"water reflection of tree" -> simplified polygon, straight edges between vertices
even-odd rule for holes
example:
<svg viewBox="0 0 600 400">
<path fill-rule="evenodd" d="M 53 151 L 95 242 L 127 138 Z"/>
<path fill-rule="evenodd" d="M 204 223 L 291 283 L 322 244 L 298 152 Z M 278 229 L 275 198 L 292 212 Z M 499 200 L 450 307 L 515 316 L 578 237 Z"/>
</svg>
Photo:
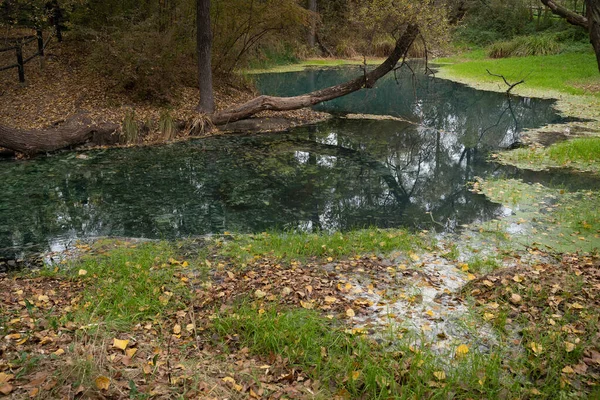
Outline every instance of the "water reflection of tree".
<svg viewBox="0 0 600 400">
<path fill-rule="evenodd" d="M 420 79 L 413 98 L 403 95 L 394 87 L 367 93 L 368 98 L 343 99 L 329 106 L 341 111 L 367 99 L 363 112 L 401 115 L 417 122 L 422 126 L 395 121 L 337 120 L 286 135 L 211 139 L 168 147 L 110 151 L 84 160 L 68 155 L 27 162 L 4 163 L 0 173 L 3 191 L 0 195 L 0 250 L 0 255 L 9 252 L 6 248 L 51 242 L 57 238 L 103 235 L 140 236 L 159 238 L 179 237 L 227 230 L 253 232 L 279 228 L 302 229 L 348 229 L 373 225 L 384 227 L 403 226 L 426 227 L 432 223 L 429 213 L 449 227 L 494 216 L 498 208 L 481 197 L 473 195 L 465 189 L 465 182 L 476 174 L 485 175 L 488 167 L 481 162 L 483 151 L 510 143 L 519 128 L 538 125 L 555 119 L 550 103 L 524 99 L 513 102 L 514 114 L 521 126 L 502 116 L 508 102 L 504 95 L 485 94 L 439 80 Z"/>
</svg>

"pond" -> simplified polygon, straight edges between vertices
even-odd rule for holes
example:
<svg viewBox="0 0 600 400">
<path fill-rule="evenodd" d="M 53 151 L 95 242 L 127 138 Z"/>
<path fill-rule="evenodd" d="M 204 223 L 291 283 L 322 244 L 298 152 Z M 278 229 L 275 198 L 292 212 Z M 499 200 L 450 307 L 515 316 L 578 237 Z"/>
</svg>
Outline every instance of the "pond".
<svg viewBox="0 0 600 400">
<path fill-rule="evenodd" d="M 162 146 L 91 151 L 80 157 L 71 152 L 29 160 L 0 162 L 0 258 L 22 257 L 24 253 L 58 249 L 75 240 L 101 236 L 118 236 L 168 239 L 228 231 L 255 232 L 270 230 L 347 230 L 370 226 L 452 230 L 463 224 L 497 217 L 504 212 L 501 206 L 468 191 L 466 184 L 476 176 L 505 175 L 564 185 L 572 180 L 559 174 L 525 172 L 500 167 L 486 162 L 488 152 L 508 146 L 517 140 L 522 130 L 562 121 L 550 100 L 510 97 L 500 93 L 478 91 L 459 84 L 430 77 L 403 72 L 380 81 L 376 88 L 320 105 L 319 109 L 341 115 L 348 113 L 392 115 L 407 121 L 339 118 L 277 134 L 223 136 Z M 258 84 L 262 93 L 290 95 L 340 82 L 361 72 L 353 68 L 260 75 Z"/>
</svg>

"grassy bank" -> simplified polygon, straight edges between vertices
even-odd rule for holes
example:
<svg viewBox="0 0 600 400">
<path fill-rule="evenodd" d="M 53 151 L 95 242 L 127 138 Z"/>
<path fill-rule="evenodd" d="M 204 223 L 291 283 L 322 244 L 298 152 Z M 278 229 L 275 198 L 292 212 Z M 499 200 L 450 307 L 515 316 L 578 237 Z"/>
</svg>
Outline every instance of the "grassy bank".
<svg viewBox="0 0 600 400">
<path fill-rule="evenodd" d="M 453 244 L 435 241 L 428 233 L 417 234 L 399 230 L 372 229 L 342 234 L 290 234 L 231 235 L 169 243 L 162 242 L 142 243 L 105 240 L 81 248 L 84 253 L 78 260 L 37 272 L 0 277 L 0 334 L 3 338 L 0 366 L 0 391 L 10 396 L 40 398 L 84 397 L 140 398 L 165 397 L 237 398 L 281 396 L 292 398 L 486 398 L 561 397 L 584 398 L 595 393 L 598 343 L 593 333 L 598 307 L 595 293 L 597 260 L 573 255 L 562 261 L 527 264 L 519 255 L 504 255 L 488 266 L 485 256 L 466 259 Z M 388 291 L 389 277 L 428 283 L 427 270 L 441 262 L 449 264 L 471 281 L 463 290 L 447 293 L 470 305 L 460 324 L 474 332 L 493 325 L 492 341 L 484 345 L 458 338 L 439 348 L 435 342 L 452 333 L 441 331 L 429 342 L 425 333 L 437 324 L 439 309 L 418 311 L 430 319 L 415 332 L 396 324 L 360 328 L 357 322 L 370 316 L 369 297 Z M 424 293 L 411 288 L 405 303 L 417 306 Z M 363 288 L 351 276 L 380 276 Z M 504 268 L 518 259 L 519 270 Z M 457 242 L 477 241 L 468 234 Z M 526 333 L 515 339 L 515 328 Z M 558 306 L 557 295 L 565 300 Z"/>
<path fill-rule="evenodd" d="M 592 52 L 580 53 L 566 53 L 554 55 L 517 57 L 494 59 L 487 58 L 484 50 L 480 50 L 455 57 L 435 60 L 445 64 L 442 70 L 444 76 L 450 75 L 465 79 L 474 80 L 483 84 L 498 85 L 500 89 L 507 89 L 501 79 L 488 74 L 487 70 L 495 74 L 502 75 L 510 82 L 514 83 L 524 79 L 523 87 L 518 89 L 532 90 L 536 89 L 541 91 L 547 89 L 564 93 L 578 95 L 588 95 L 600 98 L 600 78 L 595 57 Z"/>
</svg>

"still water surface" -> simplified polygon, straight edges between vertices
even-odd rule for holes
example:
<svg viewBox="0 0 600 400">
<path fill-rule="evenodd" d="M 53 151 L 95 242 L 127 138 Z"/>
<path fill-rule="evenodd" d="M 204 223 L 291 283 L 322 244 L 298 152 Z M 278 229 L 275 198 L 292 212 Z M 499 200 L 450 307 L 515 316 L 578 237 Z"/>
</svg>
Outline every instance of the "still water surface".
<svg viewBox="0 0 600 400">
<path fill-rule="evenodd" d="M 174 238 L 227 231 L 250 232 L 285 229 L 318 230 L 346 230 L 368 226 L 453 229 L 462 224 L 493 218 L 504 212 L 500 206 L 468 191 L 465 184 L 475 176 L 505 175 L 540 181 L 551 186 L 553 180 L 563 184 L 571 179 L 546 173 L 533 174 L 499 167 L 485 162 L 487 152 L 505 147 L 516 141 L 523 129 L 562 121 L 553 108 L 553 101 L 506 96 L 500 93 L 478 91 L 462 85 L 421 75 L 414 77 L 406 72 L 383 80 L 373 89 L 320 105 L 318 109 L 341 115 L 348 113 L 380 114 L 401 117 L 409 121 L 334 118 L 329 121 L 279 134 L 223 136 L 157 147 L 118 149 L 88 152 L 86 160 L 67 153 L 25 161 L 0 161 L 0 258 L 16 257 L 24 252 L 54 249 L 76 239 L 103 236 Z M 266 94 L 292 95 L 337 83 L 357 74 L 359 70 L 349 68 L 259 75 L 259 89 Z"/>
</svg>

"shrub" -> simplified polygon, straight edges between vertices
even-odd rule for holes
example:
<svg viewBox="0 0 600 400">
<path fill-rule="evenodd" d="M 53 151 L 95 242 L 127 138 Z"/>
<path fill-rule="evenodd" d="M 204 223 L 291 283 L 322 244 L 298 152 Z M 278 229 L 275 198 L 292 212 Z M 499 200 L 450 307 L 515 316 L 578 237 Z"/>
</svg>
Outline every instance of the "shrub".
<svg viewBox="0 0 600 400">
<path fill-rule="evenodd" d="M 509 41 L 498 42 L 491 45 L 488 51 L 489 57 L 494 58 L 519 57 L 528 56 L 557 54 L 561 52 L 563 47 L 556 39 L 555 35 L 534 35 L 530 36 L 525 36 L 517 37 Z"/>
</svg>

